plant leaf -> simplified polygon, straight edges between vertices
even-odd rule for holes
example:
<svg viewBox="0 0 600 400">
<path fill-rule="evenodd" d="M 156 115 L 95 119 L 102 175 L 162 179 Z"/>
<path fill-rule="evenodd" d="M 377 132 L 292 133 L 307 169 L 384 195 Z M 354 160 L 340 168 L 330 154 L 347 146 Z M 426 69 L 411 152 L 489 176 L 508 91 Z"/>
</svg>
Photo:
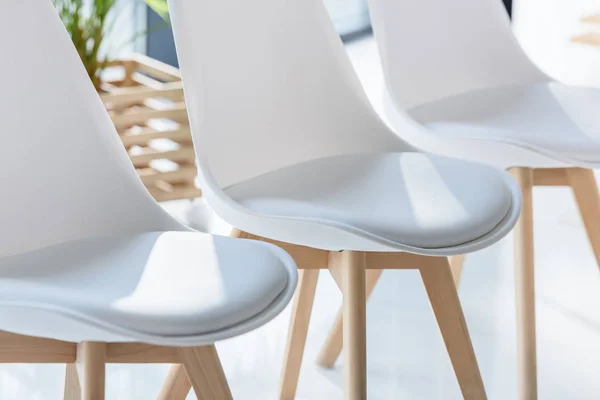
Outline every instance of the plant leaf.
<svg viewBox="0 0 600 400">
<path fill-rule="evenodd" d="M 106 67 L 110 58 L 110 49 L 104 48 L 106 39 L 113 29 L 119 14 L 118 5 L 121 0 L 52 0 L 57 11 L 82 61 L 86 70 L 96 89 L 100 89 L 102 72 Z M 169 24 L 168 4 L 166 0 L 142 0 Z M 132 40 L 157 28 L 155 26 L 135 34 Z M 166 25 L 160 23 L 158 27 Z"/>
<path fill-rule="evenodd" d="M 165 0 L 144 0 L 146 4 L 164 20 L 168 23 L 170 23 L 169 13 L 167 1 Z"/>
</svg>

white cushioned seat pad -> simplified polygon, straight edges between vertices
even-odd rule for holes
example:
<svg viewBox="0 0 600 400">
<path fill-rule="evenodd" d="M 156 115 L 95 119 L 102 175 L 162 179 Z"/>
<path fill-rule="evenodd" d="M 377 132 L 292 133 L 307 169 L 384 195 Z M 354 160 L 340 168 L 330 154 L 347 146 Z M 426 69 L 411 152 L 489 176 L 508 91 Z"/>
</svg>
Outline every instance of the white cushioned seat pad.
<svg viewBox="0 0 600 400">
<path fill-rule="evenodd" d="M 310 221 L 344 227 L 399 244 L 422 248 L 445 248 L 473 241 L 492 231 L 507 215 L 512 205 L 512 192 L 505 173 L 484 165 L 417 153 L 379 153 L 336 156 L 306 162 L 288 167 L 248 180 L 225 189 L 226 194 L 254 214 Z M 298 232 L 298 236 L 311 233 Z"/>
<path fill-rule="evenodd" d="M 432 131 L 444 137 L 508 142 L 549 155 L 563 156 L 570 160 L 593 163 L 600 162 L 600 114 L 598 110 L 600 103 L 600 89 L 569 86 L 554 82 L 548 82 L 519 86 L 501 87 L 470 92 L 430 103 L 411 109 L 408 114 Z"/>
<path fill-rule="evenodd" d="M 75 241 L 0 259 L 0 306 L 23 305 L 27 308 L 50 308 L 64 315 L 74 315 L 78 320 L 85 319 L 120 328 L 127 332 L 138 332 L 155 337 L 170 336 L 200 335 L 225 329 L 253 318 L 272 305 L 290 283 L 290 269 L 285 260 L 293 265 L 288 255 L 274 246 L 253 241 L 228 238 L 193 232 L 152 232 L 125 236 L 98 238 Z M 0 319 L 0 330 L 4 322 Z"/>
</svg>

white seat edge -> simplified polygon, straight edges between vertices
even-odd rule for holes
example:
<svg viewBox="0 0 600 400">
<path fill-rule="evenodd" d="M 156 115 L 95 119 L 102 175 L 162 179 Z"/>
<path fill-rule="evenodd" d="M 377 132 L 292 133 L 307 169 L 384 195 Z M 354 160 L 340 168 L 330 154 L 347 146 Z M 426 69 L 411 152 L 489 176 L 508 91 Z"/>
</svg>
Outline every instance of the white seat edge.
<svg viewBox="0 0 600 400">
<path fill-rule="evenodd" d="M 405 139 L 419 150 L 448 157 L 452 157 L 495 165 L 502 168 L 521 167 L 554 168 L 579 167 L 593 169 L 600 168 L 600 162 L 574 158 L 519 140 L 500 137 L 482 139 L 469 137 L 459 138 L 444 138 L 412 119 L 410 115 L 400 113 L 386 85 L 382 85 L 378 99 L 374 99 L 373 104 L 384 122 L 399 136 Z M 486 145 L 495 146 L 494 153 L 498 155 L 490 160 L 488 152 L 474 151 L 474 145 Z M 517 154 L 508 159 L 504 154 Z M 486 153 L 486 158 L 482 160 L 481 153 Z"/>
<path fill-rule="evenodd" d="M 451 247 L 428 248 L 416 247 L 395 242 L 354 227 L 328 220 L 304 219 L 259 214 L 242 206 L 223 192 L 217 193 L 213 192 L 205 194 L 208 203 L 219 217 L 238 229 L 260 236 L 290 243 L 332 251 L 347 250 L 381 252 L 406 252 L 416 254 L 432 256 L 446 256 L 466 254 L 485 248 L 495 243 L 506 235 L 512 229 L 519 217 L 521 201 L 521 189 L 508 172 L 498 171 L 511 192 L 511 205 L 506 215 L 491 231 L 475 240 Z M 330 230 L 331 237 L 335 237 L 340 246 L 319 247 L 318 242 L 312 243 L 299 243 L 295 234 L 296 229 L 290 227 L 290 224 L 296 224 L 298 229 L 311 225 Z M 256 218 L 260 220 L 260 224 L 255 223 Z M 283 222 L 284 227 L 280 228 Z"/>
<path fill-rule="evenodd" d="M 47 321 L 70 327 L 75 332 L 72 337 L 46 335 L 42 337 L 71 342 L 90 341 L 115 342 L 140 342 L 158 345 L 171 346 L 197 346 L 211 344 L 247 333 L 260 327 L 273 319 L 288 305 L 294 294 L 297 283 L 297 267 L 291 256 L 282 249 L 272 244 L 260 241 L 249 240 L 259 246 L 264 246 L 280 260 L 287 273 L 286 286 L 268 306 L 259 313 L 244 320 L 224 328 L 199 334 L 173 335 L 158 335 L 140 331 L 113 324 L 101 319 L 92 317 L 73 309 L 56 305 L 31 301 L 12 301 L 8 300 L 0 301 L 0 326 L 3 330 L 18 334 L 36 336 L 36 326 L 30 322 L 35 320 L 42 328 Z M 6 321 L 22 320 L 22 318 L 2 318 L 6 315 L 22 316 L 25 309 L 29 316 L 22 326 L 7 326 Z"/>
</svg>

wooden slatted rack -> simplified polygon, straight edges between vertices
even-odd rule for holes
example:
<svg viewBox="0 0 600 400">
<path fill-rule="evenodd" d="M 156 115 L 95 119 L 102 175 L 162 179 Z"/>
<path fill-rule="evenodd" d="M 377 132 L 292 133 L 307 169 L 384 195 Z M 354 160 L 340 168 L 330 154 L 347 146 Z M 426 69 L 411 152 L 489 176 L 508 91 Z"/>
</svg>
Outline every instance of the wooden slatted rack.
<svg viewBox="0 0 600 400">
<path fill-rule="evenodd" d="M 584 34 L 573 37 L 572 40 L 573 42 L 585 44 L 589 45 L 600 46 L 600 32 L 589 32 Z M 581 21 L 585 23 L 596 24 L 600 24 L 600 14 L 596 14 L 598 15 L 594 15 L 582 18 Z"/>
<path fill-rule="evenodd" d="M 126 59 L 111 61 L 105 75 L 112 77 L 102 84 L 101 97 L 142 181 L 157 201 L 163 201 L 198 197 L 202 194 L 193 183 L 196 176 L 195 158 L 185 104 L 181 77 L 178 69 L 143 55 L 136 54 Z"/>
</svg>

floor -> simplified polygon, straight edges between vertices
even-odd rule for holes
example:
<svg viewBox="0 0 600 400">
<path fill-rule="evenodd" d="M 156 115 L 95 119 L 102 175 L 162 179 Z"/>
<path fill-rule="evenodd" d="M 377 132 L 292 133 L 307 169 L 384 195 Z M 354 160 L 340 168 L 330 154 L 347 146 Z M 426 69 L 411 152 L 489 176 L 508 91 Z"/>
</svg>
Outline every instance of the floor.
<svg viewBox="0 0 600 400">
<path fill-rule="evenodd" d="M 571 194 L 567 188 L 535 188 L 535 220 L 539 398 L 543 400 L 592 400 L 600 397 L 600 275 Z M 411 399 L 420 400 L 447 400 L 462 398 L 418 274 L 411 271 L 385 271 L 368 304 L 368 366 L 369 400 Z M 516 399 L 516 371 L 512 255 L 510 236 L 492 247 L 468 256 L 460 289 L 460 295 L 489 398 L 500 400 Z M 276 400 L 290 308 L 260 330 L 217 344 L 235 398 L 241 400 Z M 330 371 L 315 366 L 315 357 L 341 302 L 341 296 L 330 276 L 325 271 L 320 277 L 297 396 L 299 400 L 342 399 L 343 367 L 341 361 Z M 64 369 L 63 365 L 1 365 L 0 370 L 0 400 L 46 400 L 61 399 Z M 117 366 L 109 365 L 107 375 L 107 400 L 144 400 L 156 397 L 169 365 L 139 365 Z M 372 41 L 363 41 L 351 46 L 350 51 L 359 71 L 364 77 L 376 61 Z M 176 216 L 199 224 L 202 205 L 184 201 L 165 204 L 166 208 Z M 208 227 L 219 232 L 227 230 L 219 224 Z M 367 92 L 372 89 L 367 78 Z M 192 393 L 187 399 L 196 399 Z"/>
</svg>

